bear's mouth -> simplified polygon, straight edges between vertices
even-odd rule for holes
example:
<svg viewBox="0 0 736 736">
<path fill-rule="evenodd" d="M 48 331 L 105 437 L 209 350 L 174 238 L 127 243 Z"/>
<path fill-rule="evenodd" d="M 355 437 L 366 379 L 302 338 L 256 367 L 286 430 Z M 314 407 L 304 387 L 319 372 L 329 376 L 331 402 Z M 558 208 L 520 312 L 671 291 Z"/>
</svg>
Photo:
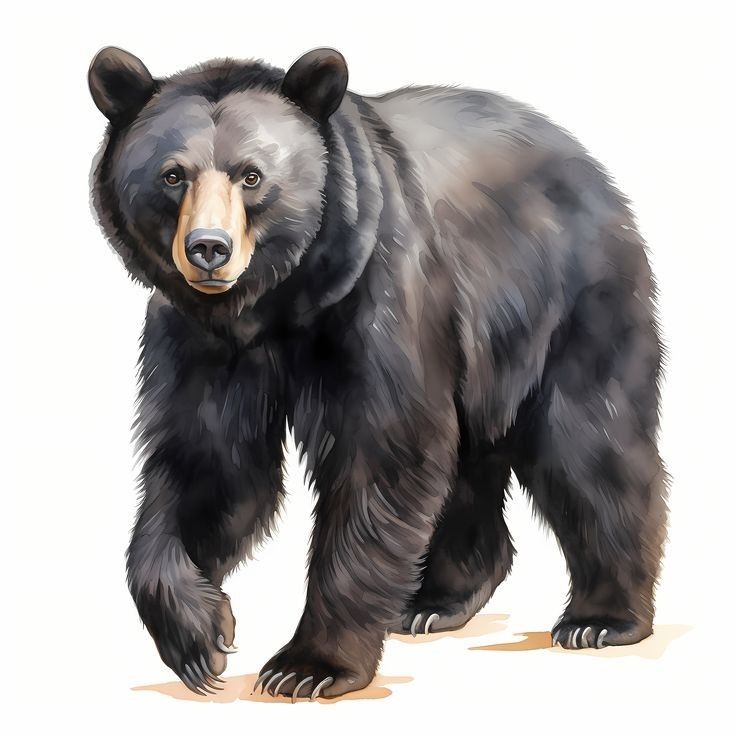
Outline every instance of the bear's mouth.
<svg viewBox="0 0 736 736">
<path fill-rule="evenodd" d="M 190 280 L 189 283 L 192 284 L 198 284 L 206 286 L 230 286 L 235 283 L 236 279 L 228 280 L 224 279 L 212 278 L 208 278 L 200 280 Z"/>
</svg>

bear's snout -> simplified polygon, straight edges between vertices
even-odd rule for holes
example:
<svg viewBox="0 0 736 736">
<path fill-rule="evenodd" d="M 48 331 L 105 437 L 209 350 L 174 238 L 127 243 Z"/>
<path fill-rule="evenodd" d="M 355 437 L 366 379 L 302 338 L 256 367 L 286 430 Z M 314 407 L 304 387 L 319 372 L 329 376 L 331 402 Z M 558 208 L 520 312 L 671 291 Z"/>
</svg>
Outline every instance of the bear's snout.
<svg viewBox="0 0 736 736">
<path fill-rule="evenodd" d="M 180 206 L 178 224 L 172 248 L 174 263 L 185 278 L 188 284 L 199 291 L 209 294 L 221 293 L 232 287 L 248 265 L 254 250 L 254 243 L 248 230 L 247 221 L 240 184 L 231 180 L 225 172 L 209 169 L 196 176 L 186 190 Z"/>
</svg>

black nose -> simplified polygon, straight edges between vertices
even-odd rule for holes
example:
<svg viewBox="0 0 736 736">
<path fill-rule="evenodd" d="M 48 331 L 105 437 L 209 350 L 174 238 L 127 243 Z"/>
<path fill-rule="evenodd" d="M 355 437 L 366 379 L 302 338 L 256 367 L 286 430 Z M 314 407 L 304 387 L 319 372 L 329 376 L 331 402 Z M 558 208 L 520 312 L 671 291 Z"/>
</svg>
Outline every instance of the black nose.
<svg viewBox="0 0 736 736">
<path fill-rule="evenodd" d="M 185 249 L 187 260 L 197 268 L 210 272 L 226 264 L 232 255 L 232 240 L 229 234 L 221 229 L 214 229 L 198 228 L 191 231 L 185 238 Z"/>
</svg>

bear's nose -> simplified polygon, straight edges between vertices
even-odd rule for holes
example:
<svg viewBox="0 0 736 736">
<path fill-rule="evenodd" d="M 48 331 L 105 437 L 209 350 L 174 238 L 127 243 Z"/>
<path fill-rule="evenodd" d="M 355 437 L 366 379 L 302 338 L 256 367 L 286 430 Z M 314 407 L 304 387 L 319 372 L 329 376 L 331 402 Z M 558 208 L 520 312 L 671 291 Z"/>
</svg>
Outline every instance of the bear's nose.
<svg viewBox="0 0 736 736">
<path fill-rule="evenodd" d="M 185 238 L 185 252 L 188 261 L 197 268 L 210 272 L 226 264 L 232 255 L 232 239 L 226 231 L 218 228 L 210 229 L 198 228 L 191 231 Z"/>
</svg>

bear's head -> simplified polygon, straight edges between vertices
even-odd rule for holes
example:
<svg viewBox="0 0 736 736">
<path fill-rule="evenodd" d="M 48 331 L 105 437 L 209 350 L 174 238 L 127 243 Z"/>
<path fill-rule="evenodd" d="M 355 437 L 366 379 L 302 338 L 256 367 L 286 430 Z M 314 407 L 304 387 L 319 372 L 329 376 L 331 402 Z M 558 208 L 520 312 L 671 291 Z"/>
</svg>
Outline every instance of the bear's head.
<svg viewBox="0 0 736 736">
<path fill-rule="evenodd" d="M 327 164 L 325 127 L 346 93 L 347 69 L 342 55 L 331 49 L 319 49 L 305 54 L 286 73 L 258 62 L 214 61 L 165 79 L 155 79 L 136 56 L 111 46 L 98 52 L 89 69 L 89 85 L 94 102 L 110 122 L 93 175 L 93 202 L 104 231 L 133 276 L 179 302 L 219 304 L 238 312 L 289 276 L 312 241 L 321 225 Z"/>
</svg>

